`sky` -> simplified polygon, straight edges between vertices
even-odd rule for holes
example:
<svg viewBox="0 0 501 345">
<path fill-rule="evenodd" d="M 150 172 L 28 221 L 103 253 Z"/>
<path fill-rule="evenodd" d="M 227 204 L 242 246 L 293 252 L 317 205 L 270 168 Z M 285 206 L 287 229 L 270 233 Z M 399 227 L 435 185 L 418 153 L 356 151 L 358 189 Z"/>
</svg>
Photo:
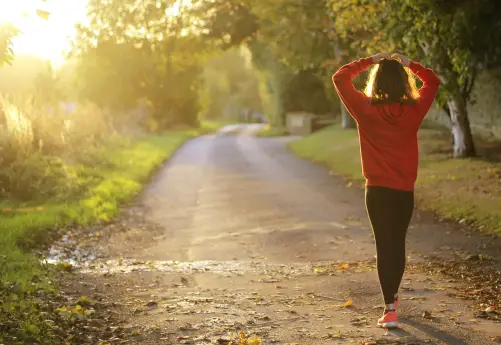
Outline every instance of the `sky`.
<svg viewBox="0 0 501 345">
<path fill-rule="evenodd" d="M 48 0 L 44 2 L 40 0 L 16 0 L 10 1 L 4 0 L 0 0 L 0 23 L 11 22 L 17 26 L 22 32 L 18 37 L 14 38 L 13 42 L 15 54 L 21 54 L 34 55 L 45 60 L 50 60 L 56 66 L 60 66 L 64 61 L 63 51 L 70 49 L 70 43 L 75 31 L 74 27 L 77 22 L 85 20 L 87 0 Z M 47 21 L 37 16 L 36 11 L 38 9 L 48 10 L 51 13 Z"/>
</svg>

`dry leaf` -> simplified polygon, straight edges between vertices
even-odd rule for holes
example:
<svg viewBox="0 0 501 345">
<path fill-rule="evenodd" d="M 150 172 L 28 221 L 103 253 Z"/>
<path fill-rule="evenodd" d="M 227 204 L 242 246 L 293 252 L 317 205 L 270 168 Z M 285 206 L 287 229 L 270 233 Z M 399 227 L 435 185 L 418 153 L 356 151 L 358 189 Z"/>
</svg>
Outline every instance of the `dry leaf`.
<svg viewBox="0 0 501 345">
<path fill-rule="evenodd" d="M 353 302 L 350 298 L 343 306 L 344 308 L 351 307 L 353 304 Z"/>
<path fill-rule="evenodd" d="M 345 264 L 338 266 L 337 270 L 338 269 L 340 271 L 345 270 L 350 268 L 349 264 L 345 263 Z"/>
<path fill-rule="evenodd" d="M 47 11 L 39 9 L 37 9 L 36 12 L 39 17 L 45 20 L 48 20 L 51 13 Z"/>
</svg>

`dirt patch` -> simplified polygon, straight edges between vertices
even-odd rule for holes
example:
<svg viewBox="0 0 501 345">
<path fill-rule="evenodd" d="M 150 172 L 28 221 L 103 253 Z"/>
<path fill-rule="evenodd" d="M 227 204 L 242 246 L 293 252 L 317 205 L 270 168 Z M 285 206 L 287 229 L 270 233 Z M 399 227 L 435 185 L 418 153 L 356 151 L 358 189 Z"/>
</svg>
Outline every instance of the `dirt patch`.
<svg viewBox="0 0 501 345">
<path fill-rule="evenodd" d="M 468 329 L 473 324 L 482 329 L 497 321 L 489 311 L 489 317 L 479 314 L 483 302 L 491 303 L 497 290 L 479 289 L 475 293 L 476 303 L 467 308 L 455 301 L 472 287 L 464 282 L 465 273 L 478 284 L 487 287 L 497 278 L 493 260 L 480 257 L 475 257 L 459 259 L 445 262 L 435 259 L 412 264 L 402 286 L 402 329 L 390 332 L 379 330 L 374 323 L 381 311 L 381 306 L 374 259 L 363 261 L 332 261 L 279 265 L 260 260 L 252 262 L 160 262 L 137 260 L 118 260 L 101 252 L 88 261 L 89 255 L 80 247 L 78 251 L 84 260 L 76 261 L 62 280 L 65 299 L 55 301 L 53 308 L 58 318 L 55 322 L 64 325 L 58 332 L 71 344 L 276 344 L 330 344 L 334 341 L 363 344 L 443 344 L 445 339 L 425 330 L 428 324 L 450 324 L 459 329 L 447 336 L 456 339 L 467 337 Z M 101 227 L 99 237 L 95 236 L 96 228 L 92 228 L 86 235 L 79 234 L 90 243 L 86 248 L 96 253 L 95 248 L 107 248 L 106 239 L 118 231 L 123 234 L 142 223 L 135 209 L 113 224 Z M 74 311 L 83 299 L 84 310 L 76 311 L 84 315 L 72 320 L 67 311 Z M 70 244 L 65 252 L 68 258 L 72 257 Z M 142 235 L 155 230 L 144 226 Z M 134 243 L 136 237 L 130 237 L 128 242 L 121 245 Z M 451 271 L 456 272 L 444 279 L 444 274 Z M 485 275 L 486 269 L 492 269 L 492 275 Z M 91 310 L 89 317 L 85 315 L 87 310 Z M 492 333 L 491 340 L 498 341 Z"/>
</svg>

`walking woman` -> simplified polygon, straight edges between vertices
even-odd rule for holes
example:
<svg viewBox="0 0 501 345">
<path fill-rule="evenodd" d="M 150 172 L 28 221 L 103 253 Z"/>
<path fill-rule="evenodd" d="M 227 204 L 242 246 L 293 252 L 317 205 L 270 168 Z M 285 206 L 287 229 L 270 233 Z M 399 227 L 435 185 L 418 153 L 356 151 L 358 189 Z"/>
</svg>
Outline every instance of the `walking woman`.
<svg viewBox="0 0 501 345">
<path fill-rule="evenodd" d="M 389 55 L 385 53 L 380 53 L 371 57 L 359 59 L 341 67 L 333 76 L 334 85 L 345 106 L 357 123 L 361 150 L 362 170 L 366 180 L 366 208 L 372 227 L 376 244 L 378 274 L 385 305 L 384 315 L 378 320 L 378 326 L 385 328 L 397 328 L 397 317 L 396 310 L 399 301 L 398 292 L 405 268 L 406 259 L 405 244 L 407 230 L 413 213 L 414 203 L 414 185 L 417 177 L 418 163 L 418 143 L 417 132 L 423 119 L 431 107 L 440 84 L 439 79 L 433 71 L 400 54 Z M 353 78 L 373 65 L 364 93 L 357 91 L 352 82 Z M 422 81 L 422 86 L 418 91 L 412 73 Z"/>
</svg>

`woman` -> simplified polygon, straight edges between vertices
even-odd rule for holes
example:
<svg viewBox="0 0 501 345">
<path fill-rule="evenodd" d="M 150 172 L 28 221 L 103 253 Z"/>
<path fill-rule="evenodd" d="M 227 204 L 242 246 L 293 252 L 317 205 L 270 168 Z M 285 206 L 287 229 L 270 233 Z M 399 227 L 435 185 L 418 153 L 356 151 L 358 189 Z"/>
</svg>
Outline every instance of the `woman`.
<svg viewBox="0 0 501 345">
<path fill-rule="evenodd" d="M 378 325 L 384 328 L 397 328 L 397 317 L 396 310 L 399 301 L 397 293 L 404 273 L 406 259 L 405 248 L 406 233 L 413 213 L 414 203 L 414 185 L 417 177 L 418 161 L 418 143 L 417 134 L 419 126 L 433 103 L 440 83 L 439 79 L 434 72 L 400 54 L 389 55 L 384 52 L 371 57 L 359 59 L 340 68 L 333 76 L 333 81 L 339 95 L 349 112 L 357 122 L 361 150 L 362 168 L 366 181 L 366 208 L 372 227 L 376 244 L 378 274 L 385 305 L 384 315 L 378 320 Z M 357 91 L 352 83 L 352 79 L 371 65 L 375 65 L 372 70 L 364 93 Z M 417 91 L 413 76 L 409 70 L 423 82 L 423 86 Z"/>
</svg>

